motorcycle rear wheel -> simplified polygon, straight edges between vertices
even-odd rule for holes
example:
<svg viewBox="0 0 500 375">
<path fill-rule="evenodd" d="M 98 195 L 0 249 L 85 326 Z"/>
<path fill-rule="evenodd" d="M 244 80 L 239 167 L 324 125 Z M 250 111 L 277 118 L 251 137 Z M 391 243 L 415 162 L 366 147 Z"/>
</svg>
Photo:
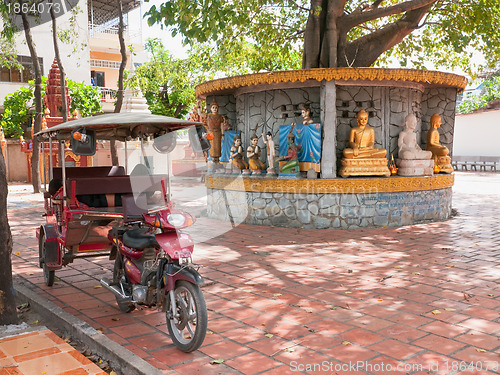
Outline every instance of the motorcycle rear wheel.
<svg viewBox="0 0 500 375">
<path fill-rule="evenodd" d="M 113 272 L 113 285 L 119 285 L 125 282 L 125 273 L 123 263 L 123 259 L 122 255 L 118 253 L 115 260 Z M 135 309 L 135 304 L 131 303 L 129 299 L 124 299 L 117 295 L 115 296 L 119 308 L 121 312 L 128 313 Z M 128 288 L 124 287 L 126 293 Z"/>
<path fill-rule="evenodd" d="M 170 296 L 166 296 L 167 318 L 167 327 L 171 338 L 175 345 L 183 352 L 191 352 L 199 348 L 203 342 L 207 331 L 207 310 L 205 300 L 199 286 L 185 281 L 179 281 L 174 290 L 178 319 L 173 316 L 170 320 L 169 316 L 172 316 Z"/>
</svg>

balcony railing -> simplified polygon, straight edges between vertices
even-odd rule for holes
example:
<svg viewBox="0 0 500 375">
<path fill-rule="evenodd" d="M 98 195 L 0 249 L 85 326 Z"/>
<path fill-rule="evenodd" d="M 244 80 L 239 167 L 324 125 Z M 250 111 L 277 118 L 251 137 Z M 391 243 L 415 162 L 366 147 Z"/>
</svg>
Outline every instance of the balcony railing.
<svg viewBox="0 0 500 375">
<path fill-rule="evenodd" d="M 96 25 L 89 22 L 88 26 L 89 32 L 89 38 L 108 39 L 115 39 L 118 34 L 118 25 L 107 26 L 105 25 Z M 141 30 L 131 30 L 126 24 L 125 26 L 124 33 L 124 37 L 132 41 L 141 43 Z"/>
<path fill-rule="evenodd" d="M 99 90 L 101 94 L 101 101 L 109 102 L 110 101 L 114 101 L 116 100 L 115 93 L 116 95 L 116 90 L 111 88 L 101 87 L 99 87 Z"/>
</svg>

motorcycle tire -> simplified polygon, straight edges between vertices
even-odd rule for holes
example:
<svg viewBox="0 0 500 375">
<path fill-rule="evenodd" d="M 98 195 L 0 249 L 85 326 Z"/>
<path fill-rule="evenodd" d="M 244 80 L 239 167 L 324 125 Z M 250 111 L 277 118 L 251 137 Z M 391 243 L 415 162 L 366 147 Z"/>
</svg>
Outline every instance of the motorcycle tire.
<svg viewBox="0 0 500 375">
<path fill-rule="evenodd" d="M 41 266 L 43 270 L 44 280 L 46 285 L 49 286 L 53 286 L 55 279 L 55 271 L 53 270 L 49 270 L 49 269 L 46 265 L 45 259 L 46 253 L 45 245 L 46 241 L 45 240 L 45 234 L 42 234 L 42 235 L 39 242 L 40 249 L 40 253 L 42 257 L 43 261 L 41 262 Z"/>
<path fill-rule="evenodd" d="M 125 273 L 123 263 L 123 259 L 122 255 L 118 253 L 115 260 L 113 271 L 113 285 L 119 285 L 125 281 Z M 121 298 L 120 296 L 116 295 L 116 300 L 119 308 L 121 312 L 128 313 L 135 309 L 135 305 L 128 299 Z M 128 288 L 124 287 L 126 292 Z"/>
<path fill-rule="evenodd" d="M 203 342 L 206 334 L 208 321 L 206 303 L 199 286 L 186 281 L 179 281 L 176 285 L 174 290 L 177 312 L 180 315 L 180 319 L 172 318 L 168 318 L 172 315 L 171 308 L 170 295 L 166 296 L 167 320 L 167 326 L 170 337 L 176 346 L 183 352 L 191 352 L 199 348 Z"/>
</svg>

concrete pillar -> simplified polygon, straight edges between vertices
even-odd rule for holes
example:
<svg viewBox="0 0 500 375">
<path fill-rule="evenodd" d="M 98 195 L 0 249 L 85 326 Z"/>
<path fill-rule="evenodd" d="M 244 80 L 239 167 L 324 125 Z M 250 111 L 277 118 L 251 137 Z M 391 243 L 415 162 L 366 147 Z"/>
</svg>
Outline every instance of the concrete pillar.
<svg viewBox="0 0 500 375">
<path fill-rule="evenodd" d="M 336 99 L 336 85 L 333 80 L 329 81 L 324 80 L 321 84 L 320 97 L 321 117 L 321 121 L 323 132 L 322 155 L 321 160 L 321 178 L 336 178 L 336 128 L 337 122 Z"/>
</svg>

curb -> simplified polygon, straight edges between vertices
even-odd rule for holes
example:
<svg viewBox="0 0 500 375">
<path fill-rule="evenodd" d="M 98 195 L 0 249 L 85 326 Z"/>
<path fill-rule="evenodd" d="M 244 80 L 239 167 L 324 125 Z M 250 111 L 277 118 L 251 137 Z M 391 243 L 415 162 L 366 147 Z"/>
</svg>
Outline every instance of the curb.
<svg viewBox="0 0 500 375">
<path fill-rule="evenodd" d="M 87 323 L 64 311 L 63 309 L 37 294 L 32 290 L 21 280 L 14 279 L 14 288 L 16 292 L 16 298 L 27 299 L 35 311 L 45 318 L 49 320 L 63 330 L 69 333 L 71 337 L 85 344 L 93 353 L 97 353 L 108 361 L 116 373 L 126 375 L 160 375 L 162 372 L 138 356 L 122 346 L 118 344 L 96 330 Z"/>
</svg>

